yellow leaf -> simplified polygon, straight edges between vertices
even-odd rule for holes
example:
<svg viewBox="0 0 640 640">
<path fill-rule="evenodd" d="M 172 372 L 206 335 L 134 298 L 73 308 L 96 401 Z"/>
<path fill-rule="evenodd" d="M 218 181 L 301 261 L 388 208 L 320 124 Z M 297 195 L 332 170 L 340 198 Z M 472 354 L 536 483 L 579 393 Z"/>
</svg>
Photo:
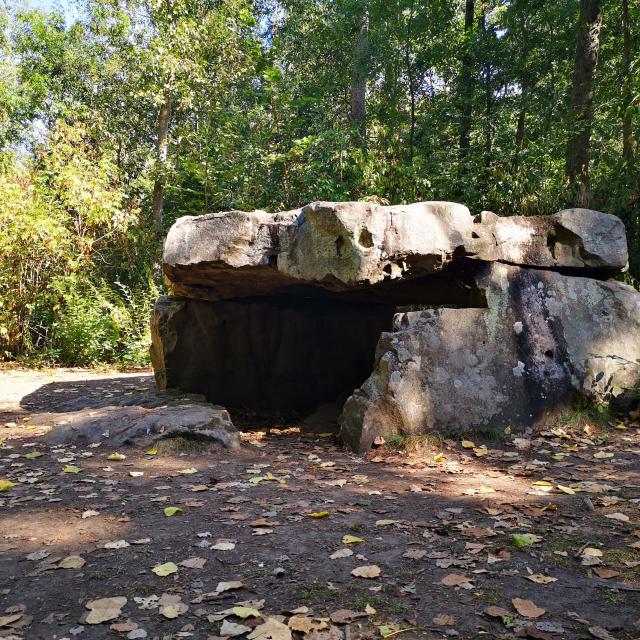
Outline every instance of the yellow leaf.
<svg viewBox="0 0 640 640">
<path fill-rule="evenodd" d="M 114 461 L 122 461 L 126 459 L 126 455 L 116 452 L 114 452 L 107 456 L 107 460 Z"/>
<path fill-rule="evenodd" d="M 158 452 L 157 448 L 153 447 L 145 451 L 146 455 L 156 455 Z"/>
<path fill-rule="evenodd" d="M 330 515 L 330 512 L 326 511 L 322 511 L 318 512 L 315 512 L 306 514 L 305 513 L 306 517 L 315 518 L 324 518 Z"/>
<path fill-rule="evenodd" d="M 232 610 L 233 615 L 244 619 L 248 617 L 261 617 L 262 614 L 256 609 L 251 607 L 241 606 L 234 606 Z"/>
<path fill-rule="evenodd" d="M 561 485 L 557 485 L 557 488 L 561 491 L 569 495 L 575 495 L 576 492 L 570 487 Z"/>
<path fill-rule="evenodd" d="M 32 451 L 24 456 L 25 458 L 30 459 L 34 459 L 42 456 L 43 455 L 41 452 L 37 451 Z"/>
<path fill-rule="evenodd" d="M 445 460 L 445 455 L 441 452 L 434 456 L 433 461 L 436 462 L 441 462 Z"/>
<path fill-rule="evenodd" d="M 469 440 L 462 440 L 461 442 L 461 446 L 466 449 L 470 449 L 475 448 L 475 443 Z"/>
<path fill-rule="evenodd" d="M 8 480 L 4 479 L 0 479 L 0 492 L 7 491 L 11 489 L 16 486 L 16 484 Z"/>
<path fill-rule="evenodd" d="M 174 573 L 178 572 L 178 568 L 176 564 L 172 562 L 168 562 L 157 566 L 152 569 L 152 572 L 159 576 L 164 577 Z"/>
<path fill-rule="evenodd" d="M 617 429 L 622 430 L 627 430 L 628 428 L 627 426 L 622 423 L 620 423 L 614 427 Z"/>
<path fill-rule="evenodd" d="M 347 534 L 343 536 L 342 541 L 343 544 L 355 544 L 364 542 L 364 539 L 363 539 L 359 537 Z"/>
<path fill-rule="evenodd" d="M 487 455 L 488 454 L 488 450 L 487 448 L 483 446 L 484 447 L 474 448 L 473 450 L 476 457 L 482 457 Z"/>
<path fill-rule="evenodd" d="M 547 487 L 551 487 L 553 486 L 551 482 L 540 480 L 541 481 L 536 481 L 533 483 L 535 487 L 536 486 Z"/>
<path fill-rule="evenodd" d="M 74 465 L 65 465 L 63 469 L 63 472 L 76 474 L 81 472 L 83 470 L 79 467 Z"/>
<path fill-rule="evenodd" d="M 164 512 L 165 516 L 169 517 L 173 516 L 178 513 L 183 511 L 182 508 L 172 506 L 164 508 Z"/>
<path fill-rule="evenodd" d="M 614 457 L 614 454 L 610 452 L 599 451 L 595 453 L 594 452 L 593 457 L 597 459 L 609 459 Z"/>
</svg>

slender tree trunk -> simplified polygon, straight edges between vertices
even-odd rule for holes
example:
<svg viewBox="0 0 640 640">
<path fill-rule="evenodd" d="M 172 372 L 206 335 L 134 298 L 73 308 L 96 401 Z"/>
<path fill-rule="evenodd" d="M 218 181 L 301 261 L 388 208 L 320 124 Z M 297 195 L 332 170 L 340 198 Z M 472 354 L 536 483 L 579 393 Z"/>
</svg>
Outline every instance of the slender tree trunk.
<svg viewBox="0 0 640 640">
<path fill-rule="evenodd" d="M 588 207 L 592 198 L 589 185 L 589 157 L 593 110 L 594 82 L 598 56 L 600 31 L 602 20 L 602 11 L 601 0 L 580 0 L 580 6 L 570 106 L 571 120 L 571 132 L 568 140 L 566 158 L 566 174 L 573 191 L 573 202 L 578 206 Z"/>
<path fill-rule="evenodd" d="M 156 158 L 158 165 L 157 169 L 158 173 L 154 183 L 152 205 L 153 215 L 156 225 L 156 233 L 158 238 L 162 238 L 164 231 L 163 209 L 164 205 L 164 192 L 165 178 L 164 173 L 168 149 L 168 132 L 172 109 L 172 98 L 170 92 L 167 90 L 164 95 L 164 101 L 160 109 L 158 117 L 158 127 L 156 143 Z"/>
<path fill-rule="evenodd" d="M 484 160 L 485 168 L 489 169 L 491 165 L 493 144 L 493 124 L 492 120 L 493 108 L 493 89 L 491 75 L 491 58 L 489 50 L 489 31 L 487 25 L 486 8 L 484 2 L 482 5 L 482 11 L 479 22 L 485 49 L 485 60 L 483 66 L 483 75 L 485 99 L 485 139 Z M 488 170 L 485 175 L 488 179 Z"/>
<path fill-rule="evenodd" d="M 368 14 L 365 12 L 361 20 L 353 51 L 353 62 L 350 91 L 351 93 L 351 119 L 355 123 L 363 140 L 366 133 L 366 91 L 367 69 L 368 39 Z"/>
<path fill-rule="evenodd" d="M 410 4 L 410 12 L 408 17 L 405 52 L 405 62 L 407 70 L 407 75 L 409 84 L 410 104 L 410 123 L 409 146 L 409 162 L 413 163 L 415 139 L 416 121 L 415 113 L 416 109 L 416 93 L 414 71 L 413 64 L 411 58 L 411 48 L 412 30 L 414 14 L 414 1 L 412 0 Z"/>
<path fill-rule="evenodd" d="M 627 164 L 627 169 L 632 173 L 634 166 L 634 151 L 635 141 L 633 135 L 633 107 L 632 84 L 631 66 L 632 60 L 631 29 L 629 13 L 629 4 L 628 0 L 622 0 L 623 51 L 623 118 L 622 122 L 623 128 L 623 157 Z"/>
<path fill-rule="evenodd" d="M 526 17 L 524 9 L 520 11 L 519 21 L 523 42 L 523 59 L 521 63 L 522 75 L 520 82 L 521 93 L 520 94 L 520 109 L 518 117 L 515 135 L 515 147 L 512 165 L 512 175 L 517 175 L 520 167 L 521 158 L 525 143 L 526 136 L 527 104 L 529 87 L 529 83 L 536 84 L 529 76 L 526 64 L 530 55 L 530 50 Z"/>
<path fill-rule="evenodd" d="M 471 130 L 474 86 L 473 77 L 473 58 L 471 48 L 471 39 L 473 30 L 475 10 L 474 0 L 466 0 L 465 7 L 465 33 L 466 39 L 461 71 L 460 80 L 461 111 L 460 116 L 460 135 L 459 144 L 460 158 L 464 159 L 468 153 L 470 145 L 470 134 Z"/>
<path fill-rule="evenodd" d="M 512 166 L 514 175 L 518 173 L 522 151 L 523 151 L 526 132 L 526 114 L 527 116 L 526 107 L 522 104 L 518 117 L 515 138 L 515 149 Z M 521 97 L 524 100 L 524 87 Z"/>
</svg>

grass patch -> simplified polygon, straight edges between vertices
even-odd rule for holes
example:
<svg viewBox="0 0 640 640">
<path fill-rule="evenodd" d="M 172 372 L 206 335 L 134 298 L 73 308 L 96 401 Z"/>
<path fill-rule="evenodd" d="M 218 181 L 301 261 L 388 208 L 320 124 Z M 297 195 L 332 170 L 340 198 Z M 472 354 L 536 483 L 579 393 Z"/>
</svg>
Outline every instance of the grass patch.
<svg viewBox="0 0 640 640">
<path fill-rule="evenodd" d="M 159 455 L 171 453 L 189 453 L 200 454 L 207 453 L 219 448 L 216 444 L 210 441 L 193 437 L 176 436 L 161 439 L 156 441 L 155 446 Z"/>
<path fill-rule="evenodd" d="M 491 585 L 482 590 L 482 591 L 478 597 L 484 602 L 492 606 L 498 606 L 505 601 L 505 593 L 503 589 L 498 585 Z"/>
<path fill-rule="evenodd" d="M 440 434 L 426 434 L 414 435 L 394 434 L 389 437 L 387 442 L 390 447 L 404 452 L 409 455 L 420 455 L 432 450 L 434 447 L 439 449 L 442 445 L 443 439 Z"/>
<path fill-rule="evenodd" d="M 326 582 L 319 581 L 315 581 L 308 585 L 292 587 L 296 597 L 302 604 L 307 605 L 325 604 L 336 599 L 340 593 L 329 588 Z"/>
<path fill-rule="evenodd" d="M 576 400 L 571 408 L 558 417 L 556 421 L 556 426 L 568 430 L 583 430 L 588 426 L 603 427 L 612 421 L 613 417 L 610 411 L 607 403 L 595 404 L 587 399 L 581 397 Z"/>
</svg>

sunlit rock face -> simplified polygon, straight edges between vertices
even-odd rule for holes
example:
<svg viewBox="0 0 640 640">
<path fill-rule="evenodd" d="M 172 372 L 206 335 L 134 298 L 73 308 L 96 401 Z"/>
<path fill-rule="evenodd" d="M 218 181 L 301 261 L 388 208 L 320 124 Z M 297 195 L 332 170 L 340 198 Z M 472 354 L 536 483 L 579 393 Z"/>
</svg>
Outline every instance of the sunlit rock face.
<svg viewBox="0 0 640 640">
<path fill-rule="evenodd" d="M 628 255 L 623 223 L 613 215 L 582 209 L 569 209 L 550 216 L 501 218 L 487 211 L 474 217 L 465 206 L 444 201 L 391 206 L 354 202 L 316 202 L 294 211 L 276 213 L 236 211 L 178 219 L 169 232 L 164 251 L 164 273 L 174 295 L 159 299 L 152 318 L 152 357 L 158 385 L 206 394 L 208 400 L 233 408 L 295 410 L 310 414 L 322 405 L 343 406 L 340 419 L 344 439 L 353 449 L 366 450 L 378 434 L 469 431 L 475 427 L 514 428 L 535 425 L 566 408 L 577 392 L 600 399 L 627 398 L 631 387 L 640 385 L 640 294 L 628 286 L 604 280 L 626 269 Z"/>
</svg>

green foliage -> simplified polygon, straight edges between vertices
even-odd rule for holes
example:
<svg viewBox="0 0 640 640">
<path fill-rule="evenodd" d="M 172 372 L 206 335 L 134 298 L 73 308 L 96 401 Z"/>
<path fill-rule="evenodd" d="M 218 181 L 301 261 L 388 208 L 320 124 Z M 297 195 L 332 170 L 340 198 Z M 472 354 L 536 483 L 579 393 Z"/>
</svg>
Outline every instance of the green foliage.
<svg viewBox="0 0 640 640">
<path fill-rule="evenodd" d="M 111 361 L 130 363 L 143 361 L 148 302 L 160 287 L 159 260 L 161 239 L 155 236 L 152 211 L 153 184 L 163 183 L 165 229 L 179 216 L 236 208 L 290 209 L 314 200 L 365 200 L 393 204 L 423 200 L 463 201 L 475 214 L 486 208 L 502 215 L 551 213 L 568 205 L 571 197 L 564 175 L 567 140 L 574 127 L 568 107 L 575 53 L 578 1 L 507 0 L 476 1 L 473 27 L 465 28 L 464 1 L 437 0 L 80 0 L 79 17 L 69 22 L 61 13 L 0 8 L 0 357 L 44 356 L 68 363 Z M 640 54 L 637 30 L 640 8 L 631 2 L 631 51 L 624 58 L 621 3 L 605 3 L 596 83 L 590 171 L 594 207 L 620 215 L 627 226 L 633 276 L 640 274 L 640 176 L 638 159 L 622 158 L 622 122 L 625 115 L 632 119 L 632 150 L 637 157 Z M 362 123 L 351 115 L 351 85 L 357 75 L 366 83 L 366 117 Z M 161 107 L 171 104 L 167 157 L 156 148 Z M 471 110 L 468 151 L 461 153 L 462 109 L 467 103 Z M 356 45 L 366 21 L 366 41 L 360 50 Z"/>
</svg>

